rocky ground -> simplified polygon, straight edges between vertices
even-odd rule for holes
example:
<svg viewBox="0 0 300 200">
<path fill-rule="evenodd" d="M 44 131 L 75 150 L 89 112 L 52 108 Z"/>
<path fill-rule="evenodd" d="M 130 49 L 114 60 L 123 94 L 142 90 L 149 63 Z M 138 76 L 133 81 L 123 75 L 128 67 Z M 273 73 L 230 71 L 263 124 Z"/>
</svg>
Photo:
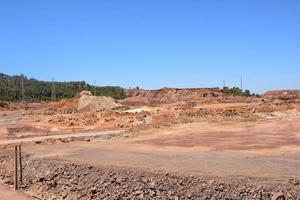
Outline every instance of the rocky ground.
<svg viewBox="0 0 300 200">
<path fill-rule="evenodd" d="M 27 155 L 24 159 L 24 190 L 33 192 L 38 199 L 80 199 L 84 200 L 89 199 L 225 199 L 229 200 L 248 199 L 260 199 L 264 200 L 287 199 L 295 200 L 300 199 L 300 180 L 295 179 L 291 179 L 285 182 L 264 181 L 252 178 L 232 177 L 223 178 L 180 175 L 176 173 L 170 173 L 159 171 L 148 171 L 140 169 L 128 169 L 112 167 L 97 167 L 53 160 L 35 159 Z M 1 155 L 0 176 L 7 184 L 12 184 L 13 177 L 10 166 L 12 166 L 12 156 L 2 151 Z"/>
<path fill-rule="evenodd" d="M 12 103 L 4 102 L 0 103 L 0 138 L 10 138 L 36 136 L 42 133 L 50 135 L 53 134 L 72 133 L 92 130 L 123 129 L 128 129 L 128 132 L 135 133 L 145 129 L 169 126 L 194 122 L 213 121 L 229 121 L 265 119 L 277 114 L 275 112 L 299 111 L 300 99 L 297 95 L 281 92 L 276 96 L 271 92 L 265 97 L 249 97 L 233 96 L 228 94 L 221 90 L 207 89 L 187 89 L 165 88 L 160 90 L 139 90 L 135 91 L 127 98 L 121 101 L 117 101 L 110 98 L 91 96 L 90 92 L 85 91 L 70 99 L 65 99 L 58 102 L 44 102 L 36 103 L 16 102 Z"/>
<path fill-rule="evenodd" d="M 109 100 L 108 104 L 121 102 L 122 106 L 109 109 L 98 109 L 98 104 L 88 104 L 87 108 L 94 108 L 86 112 L 79 112 L 78 107 L 80 100 L 76 98 L 55 103 L 13 103 L 0 105 L 0 142 L 4 140 L 28 141 L 27 151 L 31 148 L 32 154 L 28 153 L 24 160 L 24 183 L 21 190 L 35 194 L 35 199 L 78 199 L 82 200 L 93 199 L 225 199 L 230 200 L 245 199 L 278 200 L 283 199 L 300 200 L 300 183 L 297 165 L 299 158 L 299 125 L 300 101 L 299 94 L 292 91 L 281 91 L 270 93 L 263 98 L 251 97 L 247 98 L 231 96 L 220 91 L 201 89 L 164 89 L 155 91 L 137 91 L 128 98 L 119 102 Z M 0 178 L 7 184 L 13 184 L 12 156 L 9 150 L 14 143 L 9 143 L 0 150 Z M 85 133 L 116 129 L 125 131 L 118 135 L 106 135 L 108 144 L 92 142 L 101 139 L 97 137 L 86 137 Z M 207 173 L 212 176 L 193 173 L 181 173 L 180 166 L 191 171 L 204 169 L 222 174 L 227 170 L 229 174 L 220 177 L 215 173 Z M 84 135 L 83 137 L 67 138 L 60 136 L 67 133 Z M 48 140 L 35 141 L 33 137 L 44 137 L 51 136 Z M 116 139 L 116 146 L 110 147 L 112 138 Z M 233 176 L 232 170 L 240 172 L 241 176 Z M 135 168 L 134 162 L 141 164 L 142 168 Z M 265 177 L 269 174 L 279 174 L 278 179 L 274 176 Z M 113 160 L 117 163 L 129 165 L 108 164 Z M 152 168 L 147 165 L 156 164 Z M 252 156 L 254 150 L 257 156 Z M 47 153 L 53 157 L 46 157 Z M 83 143 L 76 146 L 79 141 Z M 61 158 L 57 158 L 60 152 Z M 60 150 L 59 145 L 63 146 Z"/>
</svg>

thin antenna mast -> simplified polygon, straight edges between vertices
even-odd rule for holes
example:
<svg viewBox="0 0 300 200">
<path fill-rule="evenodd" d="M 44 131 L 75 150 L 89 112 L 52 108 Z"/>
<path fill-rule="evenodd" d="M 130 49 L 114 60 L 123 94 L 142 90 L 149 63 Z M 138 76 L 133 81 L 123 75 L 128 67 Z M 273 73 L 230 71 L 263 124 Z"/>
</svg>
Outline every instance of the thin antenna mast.
<svg viewBox="0 0 300 200">
<path fill-rule="evenodd" d="M 96 91 L 96 81 L 94 81 L 94 96 L 97 96 Z"/>
<path fill-rule="evenodd" d="M 241 81 L 240 85 L 241 83 L 240 88 L 242 92 L 243 90 L 243 75 L 241 73 Z"/>
<path fill-rule="evenodd" d="M 25 97 L 24 90 L 24 77 L 22 74 L 21 79 L 21 90 L 22 92 L 21 93 L 22 97 L 22 101 L 24 101 Z"/>
<path fill-rule="evenodd" d="M 55 101 L 56 99 L 55 91 L 55 87 L 54 80 L 55 80 L 53 77 L 52 82 L 52 101 Z"/>
<path fill-rule="evenodd" d="M 11 90 L 9 90 L 10 86 L 10 82 L 8 77 L 7 80 L 7 88 L 6 93 L 7 91 L 7 96 L 10 102 L 10 95 L 9 91 Z"/>
</svg>

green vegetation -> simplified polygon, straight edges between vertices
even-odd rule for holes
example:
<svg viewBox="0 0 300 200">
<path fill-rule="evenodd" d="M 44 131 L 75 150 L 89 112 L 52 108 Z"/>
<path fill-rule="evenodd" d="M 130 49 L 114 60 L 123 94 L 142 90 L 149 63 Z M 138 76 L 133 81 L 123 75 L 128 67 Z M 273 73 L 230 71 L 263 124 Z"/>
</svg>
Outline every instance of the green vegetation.
<svg viewBox="0 0 300 200">
<path fill-rule="evenodd" d="M 10 76 L 0 73 L 0 100 L 9 101 L 20 101 L 24 96 L 24 100 L 33 102 L 36 101 L 46 101 L 52 99 L 52 89 L 55 88 L 53 97 L 57 100 L 74 97 L 79 92 L 84 90 L 88 90 L 94 93 L 95 91 L 97 96 L 108 96 L 112 97 L 116 99 L 122 99 L 126 97 L 124 89 L 120 87 L 116 86 L 108 86 L 102 87 L 96 86 L 96 88 L 92 85 L 88 84 L 83 81 L 61 82 L 54 82 L 40 81 L 32 78 L 28 78 L 24 75 L 16 76 Z M 24 94 L 23 96 L 22 89 L 24 87 Z"/>
<path fill-rule="evenodd" d="M 234 96 L 243 96 L 247 97 L 254 96 L 260 97 L 260 95 L 258 94 L 253 93 L 251 94 L 252 93 L 248 90 L 242 91 L 240 88 L 236 87 L 231 88 L 227 87 L 225 87 L 223 88 L 224 92 L 225 92 Z"/>
</svg>

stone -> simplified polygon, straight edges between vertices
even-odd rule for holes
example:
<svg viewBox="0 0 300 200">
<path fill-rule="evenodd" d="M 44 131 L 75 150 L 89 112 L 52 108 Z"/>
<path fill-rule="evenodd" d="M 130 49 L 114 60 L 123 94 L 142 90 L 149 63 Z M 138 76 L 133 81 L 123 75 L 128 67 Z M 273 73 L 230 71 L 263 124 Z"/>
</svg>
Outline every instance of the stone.
<svg viewBox="0 0 300 200">
<path fill-rule="evenodd" d="M 155 189 L 156 185 L 156 183 L 154 182 L 150 182 L 149 185 L 150 190 L 151 189 Z"/>
<path fill-rule="evenodd" d="M 273 193 L 272 198 L 271 200 L 285 200 L 285 197 L 283 193 L 279 192 L 277 193 Z"/>
<path fill-rule="evenodd" d="M 13 183 L 13 182 L 10 178 L 6 177 L 8 178 L 4 178 L 3 181 L 4 184 L 12 185 Z"/>
</svg>

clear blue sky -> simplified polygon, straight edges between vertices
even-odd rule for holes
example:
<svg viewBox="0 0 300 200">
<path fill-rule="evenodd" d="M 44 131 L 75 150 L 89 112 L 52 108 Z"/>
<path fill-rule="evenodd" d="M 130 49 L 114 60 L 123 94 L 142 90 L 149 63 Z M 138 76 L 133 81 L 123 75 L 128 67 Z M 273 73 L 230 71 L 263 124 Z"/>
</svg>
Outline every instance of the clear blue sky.
<svg viewBox="0 0 300 200">
<path fill-rule="evenodd" d="M 81 80 L 93 83 L 95 79 L 98 85 L 140 86 L 144 88 L 177 87 L 207 87 L 222 86 L 224 79 L 229 86 L 239 86 L 240 74 L 243 74 L 245 87 L 256 92 L 263 92 L 270 89 L 300 88 L 300 0 L 294 0 L 125 0 L 0 0 L 0 71 L 11 75 L 20 73 L 43 80 L 50 80 L 54 77 L 58 81 Z"/>
</svg>

